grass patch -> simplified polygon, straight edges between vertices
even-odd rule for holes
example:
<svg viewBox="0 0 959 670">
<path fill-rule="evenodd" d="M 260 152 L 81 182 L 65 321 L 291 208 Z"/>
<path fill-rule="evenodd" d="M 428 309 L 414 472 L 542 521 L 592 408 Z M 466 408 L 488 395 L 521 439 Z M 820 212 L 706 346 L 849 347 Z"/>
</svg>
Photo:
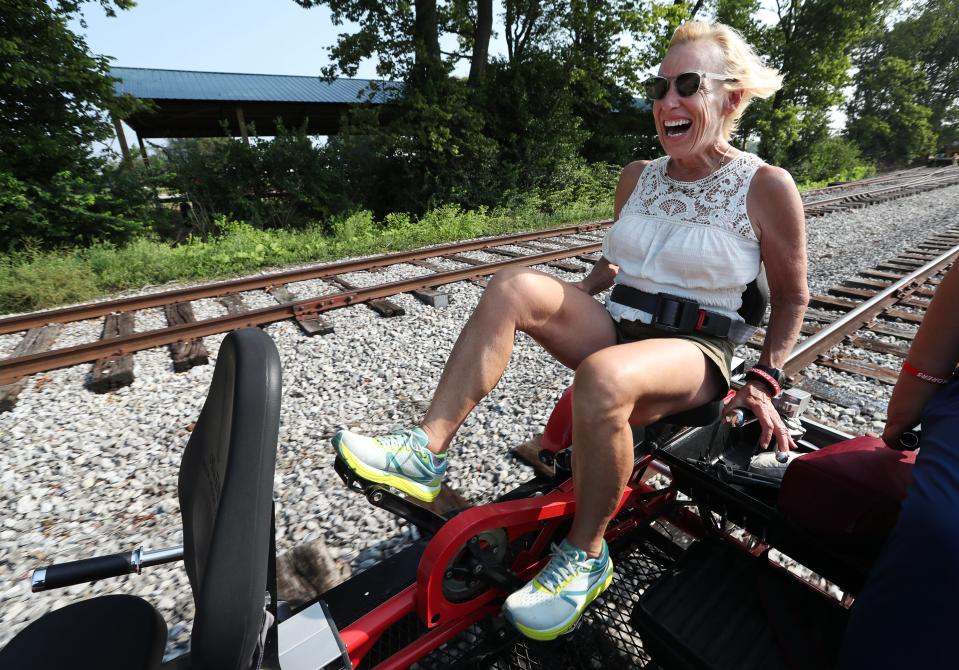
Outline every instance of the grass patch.
<svg viewBox="0 0 959 670">
<path fill-rule="evenodd" d="M 801 182 L 797 184 L 798 190 L 802 192 L 809 190 L 827 187 L 832 183 L 841 182 L 852 182 L 871 177 L 876 175 L 876 169 L 870 165 L 858 165 L 843 170 L 837 174 L 827 179 L 817 180 L 809 180 Z"/>
<path fill-rule="evenodd" d="M 417 220 L 406 214 L 392 214 L 377 222 L 367 210 L 334 218 L 325 229 L 318 225 L 300 230 L 261 230 L 243 222 L 217 221 L 218 234 L 205 239 L 194 238 L 175 246 L 144 237 L 121 247 L 108 244 L 53 251 L 31 250 L 0 257 L 0 313 L 25 312 L 99 298 L 121 290 L 132 290 L 173 281 L 198 281 L 240 276 L 267 268 L 403 250 L 483 236 L 548 228 L 612 216 L 612 192 L 605 198 L 545 202 L 525 197 L 514 209 L 464 211 L 453 205 L 436 208 Z"/>
</svg>

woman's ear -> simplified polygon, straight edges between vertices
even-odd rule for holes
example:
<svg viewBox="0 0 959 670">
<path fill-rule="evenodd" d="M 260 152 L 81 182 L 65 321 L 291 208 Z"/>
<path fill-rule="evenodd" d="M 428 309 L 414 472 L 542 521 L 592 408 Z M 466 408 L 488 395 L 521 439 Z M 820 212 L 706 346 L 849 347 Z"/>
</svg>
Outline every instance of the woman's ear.
<svg viewBox="0 0 959 670">
<path fill-rule="evenodd" d="M 743 90 L 733 90 L 728 93 L 725 100 L 724 111 L 727 114 L 732 114 L 738 109 L 742 100 L 743 94 Z"/>
</svg>

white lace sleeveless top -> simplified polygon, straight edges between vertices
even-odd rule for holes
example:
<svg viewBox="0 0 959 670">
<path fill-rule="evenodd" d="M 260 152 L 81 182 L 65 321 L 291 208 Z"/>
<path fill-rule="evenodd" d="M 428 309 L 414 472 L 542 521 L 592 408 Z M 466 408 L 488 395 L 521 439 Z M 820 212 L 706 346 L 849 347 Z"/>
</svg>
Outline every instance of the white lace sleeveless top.
<svg viewBox="0 0 959 670">
<path fill-rule="evenodd" d="M 746 211 L 746 198 L 752 178 L 764 162 L 753 154 L 742 153 L 714 173 L 698 181 L 686 182 L 674 180 L 666 172 L 668 155 L 651 161 L 642 172 L 634 190 L 623 207 L 618 220 L 608 231 L 603 242 L 603 257 L 620 267 L 614 281 L 654 294 L 663 292 L 694 300 L 711 310 L 742 322 L 737 312 L 743 302 L 741 296 L 747 284 L 758 276 L 760 268 L 760 248 Z M 607 309 L 615 320 L 652 321 L 649 313 L 607 300 Z"/>
</svg>

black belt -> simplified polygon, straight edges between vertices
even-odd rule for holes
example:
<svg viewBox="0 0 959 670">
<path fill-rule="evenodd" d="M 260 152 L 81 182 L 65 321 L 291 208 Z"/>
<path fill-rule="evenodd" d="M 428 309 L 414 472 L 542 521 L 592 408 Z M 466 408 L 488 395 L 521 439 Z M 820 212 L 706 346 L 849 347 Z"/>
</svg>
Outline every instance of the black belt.
<svg viewBox="0 0 959 670">
<path fill-rule="evenodd" d="M 610 298 L 614 302 L 652 314 L 651 326 L 667 331 L 679 333 L 699 333 L 732 340 L 730 333 L 735 322 L 727 316 L 700 308 L 699 304 L 692 300 L 664 293 L 651 294 L 632 287 L 619 284 L 613 288 Z"/>
</svg>

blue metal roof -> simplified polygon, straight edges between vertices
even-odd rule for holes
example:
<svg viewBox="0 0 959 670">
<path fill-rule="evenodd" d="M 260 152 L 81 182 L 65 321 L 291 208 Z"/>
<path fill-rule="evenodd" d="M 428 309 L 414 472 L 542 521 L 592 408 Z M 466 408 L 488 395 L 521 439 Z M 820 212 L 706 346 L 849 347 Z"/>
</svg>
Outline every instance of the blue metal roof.
<svg viewBox="0 0 959 670">
<path fill-rule="evenodd" d="M 207 72 L 143 68 L 111 67 L 110 74 L 120 80 L 114 85 L 119 94 L 127 93 L 142 99 L 279 102 L 292 102 L 346 104 L 365 103 L 382 104 L 388 101 L 390 94 L 400 90 L 401 84 L 397 82 L 360 79 L 337 79 L 329 83 L 320 77 Z M 369 98 L 371 82 L 379 87 L 373 98 Z"/>
</svg>

